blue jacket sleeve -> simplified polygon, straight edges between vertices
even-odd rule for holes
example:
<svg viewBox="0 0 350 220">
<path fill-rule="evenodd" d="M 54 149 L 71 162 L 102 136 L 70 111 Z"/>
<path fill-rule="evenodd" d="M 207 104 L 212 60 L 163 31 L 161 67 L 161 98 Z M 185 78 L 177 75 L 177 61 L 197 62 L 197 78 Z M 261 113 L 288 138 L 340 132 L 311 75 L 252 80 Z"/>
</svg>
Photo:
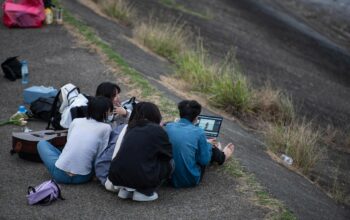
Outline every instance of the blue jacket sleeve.
<svg viewBox="0 0 350 220">
<path fill-rule="evenodd" d="M 198 146 L 199 144 L 197 155 L 197 160 L 196 162 L 201 165 L 204 166 L 208 165 L 211 159 L 212 151 L 212 147 L 210 143 L 208 143 L 204 134 L 203 132 L 201 135 L 200 133 L 199 141 Z"/>
</svg>

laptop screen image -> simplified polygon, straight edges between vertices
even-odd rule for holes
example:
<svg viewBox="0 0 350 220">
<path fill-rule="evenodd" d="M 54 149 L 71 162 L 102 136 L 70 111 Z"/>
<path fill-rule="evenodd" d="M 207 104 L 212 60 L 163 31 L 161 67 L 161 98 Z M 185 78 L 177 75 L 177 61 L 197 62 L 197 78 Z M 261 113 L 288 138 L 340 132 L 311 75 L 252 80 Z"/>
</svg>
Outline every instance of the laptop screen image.
<svg viewBox="0 0 350 220">
<path fill-rule="evenodd" d="M 205 115 L 199 115 L 198 118 L 199 121 L 198 126 L 202 128 L 204 130 L 207 137 L 218 137 L 223 119 L 222 117 L 209 116 Z"/>
</svg>

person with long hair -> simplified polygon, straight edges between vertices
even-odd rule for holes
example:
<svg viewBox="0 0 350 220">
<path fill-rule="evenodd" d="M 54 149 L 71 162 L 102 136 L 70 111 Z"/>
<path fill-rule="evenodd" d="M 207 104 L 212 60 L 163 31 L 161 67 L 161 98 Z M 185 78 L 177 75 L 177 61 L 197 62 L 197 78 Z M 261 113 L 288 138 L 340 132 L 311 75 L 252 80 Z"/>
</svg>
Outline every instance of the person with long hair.
<svg viewBox="0 0 350 220">
<path fill-rule="evenodd" d="M 166 133 L 160 124 L 162 118 L 159 109 L 155 104 L 148 102 L 141 102 L 136 104 L 131 114 L 126 132 L 118 152 L 112 161 L 109 172 L 108 179 L 112 182 L 114 186 L 119 186 L 119 190 L 118 197 L 125 199 L 130 198 L 136 201 L 152 201 L 158 198 L 156 190 L 164 180 L 168 179 L 173 169 L 172 156 L 172 148 Z"/>
<path fill-rule="evenodd" d="M 121 106 L 120 96 L 121 90 L 121 89 L 117 84 L 109 82 L 104 82 L 100 84 L 99 84 L 96 90 L 96 92 L 95 96 L 102 96 L 107 98 L 111 100 L 113 104 L 113 112 L 108 119 L 108 120 L 112 125 L 113 129 L 114 128 L 122 124 L 126 124 L 128 120 L 131 112 Z"/>
<path fill-rule="evenodd" d="M 109 98 L 102 97 L 91 98 L 88 104 L 88 116 L 85 118 L 78 118 L 72 121 L 68 130 L 67 142 L 62 152 L 47 141 L 40 141 L 37 146 L 38 152 L 44 164 L 54 180 L 55 180 L 59 183 L 72 184 L 77 184 L 89 181 L 93 175 L 93 164 L 95 159 L 107 146 L 111 129 L 109 124 L 105 123 L 108 117 L 108 115 L 112 113 L 113 106 Z"/>
</svg>

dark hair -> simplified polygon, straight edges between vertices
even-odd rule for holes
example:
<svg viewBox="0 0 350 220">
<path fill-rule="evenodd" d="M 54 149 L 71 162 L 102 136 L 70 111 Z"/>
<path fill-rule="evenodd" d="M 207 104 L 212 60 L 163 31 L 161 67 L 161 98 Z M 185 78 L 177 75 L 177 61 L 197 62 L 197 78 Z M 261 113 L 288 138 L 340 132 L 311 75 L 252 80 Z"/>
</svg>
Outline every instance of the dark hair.
<svg viewBox="0 0 350 220">
<path fill-rule="evenodd" d="M 187 119 L 191 122 L 193 122 L 196 117 L 201 113 L 201 106 L 197 101 L 193 100 L 183 100 L 178 104 L 178 108 L 180 113 L 180 117 L 183 118 Z"/>
<path fill-rule="evenodd" d="M 132 128 L 141 123 L 152 122 L 158 124 L 161 122 L 162 118 L 161 114 L 157 106 L 154 104 L 150 102 L 140 102 L 135 105 L 135 106 L 130 116 L 128 124 L 128 128 Z"/>
<path fill-rule="evenodd" d="M 113 105 L 111 100 L 107 98 L 102 96 L 98 96 L 91 99 L 88 103 L 88 113 L 87 118 L 89 119 L 91 118 L 96 120 L 97 121 L 102 122 L 106 120 L 107 118 L 107 112 L 113 110 Z"/>
<path fill-rule="evenodd" d="M 94 96 L 102 96 L 106 97 L 110 99 L 112 99 L 118 94 L 122 91 L 121 90 L 119 86 L 117 84 L 109 82 L 103 82 L 98 86 L 96 90 L 96 95 Z"/>
</svg>

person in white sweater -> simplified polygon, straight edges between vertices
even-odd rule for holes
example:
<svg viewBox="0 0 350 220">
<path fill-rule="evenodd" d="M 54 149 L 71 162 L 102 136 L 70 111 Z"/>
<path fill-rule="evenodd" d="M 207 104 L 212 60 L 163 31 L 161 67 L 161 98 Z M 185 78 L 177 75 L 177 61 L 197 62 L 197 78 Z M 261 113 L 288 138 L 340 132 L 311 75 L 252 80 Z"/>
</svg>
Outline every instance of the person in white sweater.
<svg viewBox="0 0 350 220">
<path fill-rule="evenodd" d="M 113 106 L 111 100 L 105 97 L 96 97 L 89 101 L 88 106 L 88 117 L 75 119 L 70 125 L 68 131 L 67 142 L 62 152 L 47 141 L 39 141 L 37 148 L 40 156 L 44 164 L 47 168 L 53 179 L 60 183 L 71 184 L 77 184 L 89 181 L 93 175 L 93 164 L 97 156 L 102 153 L 107 146 L 111 130 L 111 126 L 107 123 L 108 116 L 112 114 Z"/>
</svg>

